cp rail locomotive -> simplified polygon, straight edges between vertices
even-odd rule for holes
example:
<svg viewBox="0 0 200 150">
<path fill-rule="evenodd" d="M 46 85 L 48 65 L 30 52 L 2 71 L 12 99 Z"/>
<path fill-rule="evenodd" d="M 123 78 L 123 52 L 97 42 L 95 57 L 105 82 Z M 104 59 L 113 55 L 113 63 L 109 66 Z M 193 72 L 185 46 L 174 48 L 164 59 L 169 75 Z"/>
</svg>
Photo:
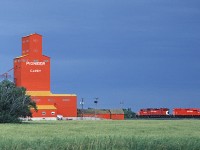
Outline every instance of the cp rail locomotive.
<svg viewBox="0 0 200 150">
<path fill-rule="evenodd" d="M 145 109 L 140 109 L 138 113 L 137 112 L 137 117 L 144 118 L 200 118 L 200 108 L 173 108 L 171 115 L 169 112 L 171 110 L 167 108 L 147 108 Z"/>
</svg>

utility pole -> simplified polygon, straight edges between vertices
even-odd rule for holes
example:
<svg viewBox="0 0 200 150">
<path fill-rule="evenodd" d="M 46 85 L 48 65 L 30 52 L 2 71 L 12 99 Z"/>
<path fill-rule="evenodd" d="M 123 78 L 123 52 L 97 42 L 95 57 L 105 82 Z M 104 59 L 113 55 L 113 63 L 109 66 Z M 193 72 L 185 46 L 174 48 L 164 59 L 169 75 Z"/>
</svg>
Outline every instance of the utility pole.
<svg viewBox="0 0 200 150">
<path fill-rule="evenodd" d="M 97 98 L 93 98 L 96 100 L 94 102 L 96 106 L 95 107 L 95 120 L 96 118 L 96 112 L 98 100 L 100 98 L 95 97 Z"/>
<path fill-rule="evenodd" d="M 84 102 L 84 98 L 82 98 L 80 103 L 81 107 L 82 117 L 82 121 L 83 119 L 83 108 Z"/>
<path fill-rule="evenodd" d="M 15 69 L 13 68 L 10 69 L 6 72 L 0 75 L 0 78 L 2 78 L 6 80 L 8 80 L 8 78 L 11 78 L 11 75 L 9 75 L 9 72 Z"/>
<path fill-rule="evenodd" d="M 121 109 L 123 109 L 124 101 L 120 101 Z"/>
</svg>

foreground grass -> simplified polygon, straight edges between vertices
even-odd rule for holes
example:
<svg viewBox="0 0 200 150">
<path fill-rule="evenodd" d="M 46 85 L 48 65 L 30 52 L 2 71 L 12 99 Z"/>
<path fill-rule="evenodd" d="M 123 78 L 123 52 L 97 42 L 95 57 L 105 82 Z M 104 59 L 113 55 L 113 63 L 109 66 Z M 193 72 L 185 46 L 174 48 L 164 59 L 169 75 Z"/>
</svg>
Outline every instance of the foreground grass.
<svg viewBox="0 0 200 150">
<path fill-rule="evenodd" d="M 167 150 L 169 149 L 174 150 L 186 150 L 190 149 L 196 150 L 200 149 L 200 120 L 132 120 L 128 121 L 38 121 L 20 124 L 0 124 L 0 149 L 38 149 L 36 150 L 54 149 L 61 150 L 59 149 L 85 150 L 87 149 L 92 150 L 117 149 L 122 150 L 135 149 L 141 150 L 145 149 L 150 150 L 160 149 Z"/>
</svg>

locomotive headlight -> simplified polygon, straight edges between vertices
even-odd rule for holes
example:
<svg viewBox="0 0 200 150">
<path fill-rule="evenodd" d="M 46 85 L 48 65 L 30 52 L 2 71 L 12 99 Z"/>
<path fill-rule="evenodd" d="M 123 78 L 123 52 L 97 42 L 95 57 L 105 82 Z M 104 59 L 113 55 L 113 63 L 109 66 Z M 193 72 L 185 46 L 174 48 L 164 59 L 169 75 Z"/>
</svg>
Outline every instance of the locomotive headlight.
<svg viewBox="0 0 200 150">
<path fill-rule="evenodd" d="M 169 111 L 166 111 L 166 115 L 169 115 Z"/>
</svg>

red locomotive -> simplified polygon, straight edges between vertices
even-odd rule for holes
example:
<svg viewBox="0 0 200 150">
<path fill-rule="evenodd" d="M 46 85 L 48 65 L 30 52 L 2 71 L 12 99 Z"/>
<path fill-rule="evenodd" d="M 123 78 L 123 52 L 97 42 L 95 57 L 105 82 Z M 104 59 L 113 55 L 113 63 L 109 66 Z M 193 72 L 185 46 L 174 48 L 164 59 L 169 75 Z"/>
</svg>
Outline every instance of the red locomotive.
<svg viewBox="0 0 200 150">
<path fill-rule="evenodd" d="M 173 111 L 173 116 L 176 117 L 200 117 L 200 108 L 174 108 Z"/>
<path fill-rule="evenodd" d="M 172 114 L 169 114 L 169 109 L 167 108 L 147 108 L 145 109 L 140 109 L 140 111 L 139 111 L 137 116 L 140 118 L 200 118 L 200 108 L 174 108 Z"/>
<path fill-rule="evenodd" d="M 167 108 L 149 108 L 145 109 L 140 109 L 139 113 L 138 111 L 138 116 L 143 117 L 165 117 L 169 116 L 169 109 Z"/>
</svg>

